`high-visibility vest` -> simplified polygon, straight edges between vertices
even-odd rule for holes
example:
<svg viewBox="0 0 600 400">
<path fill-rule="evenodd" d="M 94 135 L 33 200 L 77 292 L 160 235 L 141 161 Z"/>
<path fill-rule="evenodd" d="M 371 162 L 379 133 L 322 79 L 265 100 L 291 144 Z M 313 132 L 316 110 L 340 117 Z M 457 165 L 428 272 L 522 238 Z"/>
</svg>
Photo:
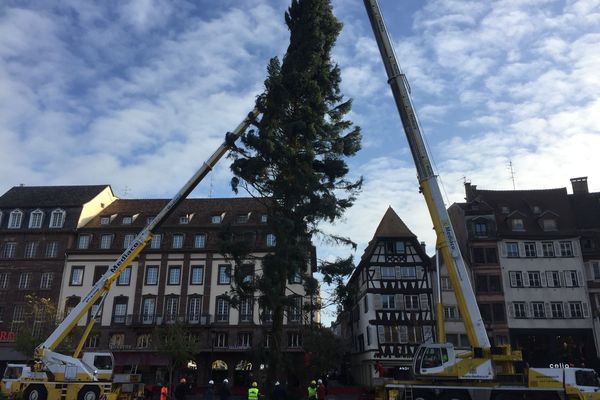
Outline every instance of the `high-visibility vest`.
<svg viewBox="0 0 600 400">
<path fill-rule="evenodd" d="M 317 388 L 311 385 L 312 386 L 308 386 L 308 395 L 309 399 L 312 398 L 316 398 L 317 396 Z"/>
<path fill-rule="evenodd" d="M 248 400 L 258 400 L 259 396 L 259 389 L 254 387 L 252 387 L 248 389 Z"/>
<path fill-rule="evenodd" d="M 163 386 L 161 389 L 160 394 L 160 400 L 167 400 L 168 392 L 168 388 L 167 386 Z"/>
</svg>

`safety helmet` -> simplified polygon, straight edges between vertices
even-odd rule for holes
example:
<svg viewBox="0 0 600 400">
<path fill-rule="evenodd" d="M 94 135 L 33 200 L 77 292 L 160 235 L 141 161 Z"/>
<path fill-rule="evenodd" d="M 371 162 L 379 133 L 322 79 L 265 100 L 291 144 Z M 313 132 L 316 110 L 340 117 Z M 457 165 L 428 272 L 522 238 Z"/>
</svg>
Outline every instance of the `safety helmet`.
<svg viewBox="0 0 600 400">
<path fill-rule="evenodd" d="M 215 384 L 214 383 L 214 381 L 213 380 L 209 380 L 208 384 L 211 385 Z"/>
<path fill-rule="evenodd" d="M 317 381 L 313 380 L 311 382 L 312 385 L 316 384 L 316 382 Z"/>
<path fill-rule="evenodd" d="M 223 382 L 224 383 L 228 383 L 229 382 L 228 379 L 224 379 Z"/>
<path fill-rule="evenodd" d="M 257 382 L 252 382 L 252 387 L 257 387 Z"/>
<path fill-rule="evenodd" d="M 323 383 L 321 379 L 318 379 L 317 383 L 320 384 L 322 384 Z"/>
<path fill-rule="evenodd" d="M 275 387 L 276 386 L 280 385 L 279 381 L 276 381 L 275 383 Z"/>
<path fill-rule="evenodd" d="M 185 384 L 186 382 L 186 378 L 182 377 L 180 380 L 180 382 L 181 384 Z"/>
</svg>

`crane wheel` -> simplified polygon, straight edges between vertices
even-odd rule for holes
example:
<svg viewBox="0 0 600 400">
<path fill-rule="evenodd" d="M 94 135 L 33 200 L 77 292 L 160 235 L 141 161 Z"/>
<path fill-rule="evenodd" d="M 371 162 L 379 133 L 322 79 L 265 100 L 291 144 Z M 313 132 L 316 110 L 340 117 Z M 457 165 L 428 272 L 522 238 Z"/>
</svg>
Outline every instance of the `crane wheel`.
<svg viewBox="0 0 600 400">
<path fill-rule="evenodd" d="M 77 400 L 99 400 L 100 398 L 99 388 L 96 386 L 92 386 L 88 385 L 80 389 L 77 398 Z"/>
<path fill-rule="evenodd" d="M 47 398 L 47 392 L 46 388 L 42 385 L 29 385 L 25 390 L 23 396 L 23 400 L 46 400 Z"/>
</svg>

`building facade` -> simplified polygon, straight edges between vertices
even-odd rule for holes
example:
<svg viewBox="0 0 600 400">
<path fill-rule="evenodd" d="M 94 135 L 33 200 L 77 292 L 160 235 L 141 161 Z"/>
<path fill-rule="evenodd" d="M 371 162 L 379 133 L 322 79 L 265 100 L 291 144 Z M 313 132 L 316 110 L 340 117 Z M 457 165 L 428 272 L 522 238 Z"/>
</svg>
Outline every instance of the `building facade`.
<svg viewBox="0 0 600 400">
<path fill-rule="evenodd" d="M 355 300 L 343 315 L 341 331 L 350 338 L 351 346 L 349 370 L 355 383 L 372 385 L 374 379 L 384 376 L 400 376 L 411 364 L 416 347 L 423 342 L 431 342 L 435 339 L 432 303 L 431 264 L 423 246 L 390 206 L 383 217 L 360 262 L 348 282 L 348 286 L 355 295 Z"/>
</svg>

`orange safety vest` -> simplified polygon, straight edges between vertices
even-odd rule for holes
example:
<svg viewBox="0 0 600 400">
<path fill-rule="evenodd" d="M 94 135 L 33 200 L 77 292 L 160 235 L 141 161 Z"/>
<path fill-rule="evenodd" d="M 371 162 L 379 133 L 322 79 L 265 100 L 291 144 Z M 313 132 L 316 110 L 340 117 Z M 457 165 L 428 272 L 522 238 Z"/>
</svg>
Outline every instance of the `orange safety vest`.
<svg viewBox="0 0 600 400">
<path fill-rule="evenodd" d="M 160 400 L 167 400 L 168 392 L 168 388 L 167 386 L 163 386 L 161 389 L 160 394 Z"/>
</svg>

